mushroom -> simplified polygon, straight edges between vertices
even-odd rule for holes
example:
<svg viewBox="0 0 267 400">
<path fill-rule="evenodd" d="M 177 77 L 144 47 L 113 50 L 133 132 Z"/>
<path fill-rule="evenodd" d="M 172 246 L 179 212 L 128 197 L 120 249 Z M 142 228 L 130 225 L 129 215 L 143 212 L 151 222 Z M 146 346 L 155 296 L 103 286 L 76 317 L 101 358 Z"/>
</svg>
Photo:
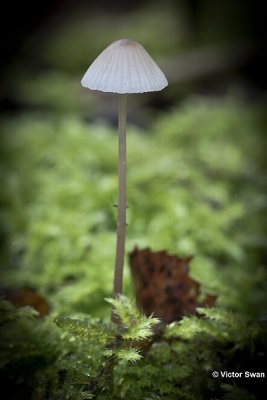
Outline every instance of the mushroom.
<svg viewBox="0 0 267 400">
<path fill-rule="evenodd" d="M 119 150 L 118 173 L 119 177 L 118 188 L 118 198 L 117 237 L 114 280 L 113 293 L 114 297 L 120 296 L 122 290 L 125 245 L 126 209 L 126 134 L 127 112 L 127 93 L 138 93 L 160 91 L 168 85 L 166 77 L 144 48 L 138 43 L 129 39 L 122 39 L 111 43 L 96 59 L 91 65 L 83 77 L 81 83 L 85 88 L 107 92 L 119 93 L 119 107 L 118 118 L 119 140 Z"/>
</svg>

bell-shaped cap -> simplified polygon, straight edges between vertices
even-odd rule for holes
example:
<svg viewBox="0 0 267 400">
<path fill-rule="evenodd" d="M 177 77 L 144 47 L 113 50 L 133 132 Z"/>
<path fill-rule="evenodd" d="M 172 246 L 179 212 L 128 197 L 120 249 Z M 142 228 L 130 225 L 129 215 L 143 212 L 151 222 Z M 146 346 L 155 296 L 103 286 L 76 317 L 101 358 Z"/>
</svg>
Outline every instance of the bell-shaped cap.
<svg viewBox="0 0 267 400">
<path fill-rule="evenodd" d="M 137 42 L 127 39 L 123 39 L 111 43 L 96 59 L 91 65 L 83 77 L 81 82 L 83 86 L 93 90 L 97 90 L 105 92 L 124 93 L 137 93 L 159 91 L 168 85 L 166 77 L 154 61 L 142 46 Z"/>
</svg>

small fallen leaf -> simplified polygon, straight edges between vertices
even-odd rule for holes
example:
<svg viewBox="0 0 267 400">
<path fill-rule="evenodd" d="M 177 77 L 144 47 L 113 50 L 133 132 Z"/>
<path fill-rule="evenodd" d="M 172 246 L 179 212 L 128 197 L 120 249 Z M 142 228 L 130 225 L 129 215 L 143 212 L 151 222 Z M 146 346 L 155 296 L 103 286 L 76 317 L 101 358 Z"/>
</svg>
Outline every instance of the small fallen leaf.
<svg viewBox="0 0 267 400">
<path fill-rule="evenodd" d="M 181 319 L 184 315 L 188 315 L 196 313 L 196 307 L 212 306 L 216 299 L 216 295 L 208 294 L 202 303 L 198 299 L 200 292 L 200 284 L 189 276 L 189 264 L 192 258 L 191 256 L 182 258 L 175 255 L 169 255 L 165 250 L 153 252 L 148 248 L 141 250 L 136 248 L 129 254 L 130 266 L 134 284 L 137 304 L 147 316 L 152 315 L 161 319 L 161 321 L 168 323 Z"/>
<path fill-rule="evenodd" d="M 20 289 L 0 289 L 0 293 L 5 299 L 9 301 L 14 305 L 18 307 L 30 306 L 34 308 L 39 313 L 38 317 L 43 317 L 49 313 L 49 306 L 47 300 L 32 288 L 24 288 Z"/>
</svg>

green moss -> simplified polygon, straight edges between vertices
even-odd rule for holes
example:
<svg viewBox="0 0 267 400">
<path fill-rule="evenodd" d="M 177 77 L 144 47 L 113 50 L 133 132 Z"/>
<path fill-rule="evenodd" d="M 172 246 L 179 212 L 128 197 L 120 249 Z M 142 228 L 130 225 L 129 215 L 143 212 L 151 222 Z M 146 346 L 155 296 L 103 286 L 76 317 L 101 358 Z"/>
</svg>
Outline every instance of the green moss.
<svg viewBox="0 0 267 400">
<path fill-rule="evenodd" d="M 109 297 L 112 289 L 116 217 L 115 207 L 117 187 L 117 138 L 114 130 L 104 125 L 86 124 L 78 116 L 66 115 L 27 114 L 2 121 L 1 172 L 1 256 L 1 271 L 2 285 L 12 289 L 23 286 L 34 287 L 47 298 L 52 309 L 52 316 L 37 319 L 29 309 L 16 309 L 4 302 L 1 308 L 1 356 L 2 380 L 10 399 L 47 399 L 164 399 L 261 399 L 264 381 L 213 379 L 212 370 L 264 370 L 266 353 L 266 272 L 264 253 L 266 245 L 266 229 L 265 118 L 261 106 L 254 107 L 238 99 L 229 97 L 224 99 L 192 99 L 166 115 L 160 115 L 148 132 L 130 128 L 128 132 L 128 208 L 127 251 L 132 250 L 135 245 L 167 250 L 180 255 L 194 255 L 191 268 L 191 275 L 200 282 L 205 289 L 218 295 L 215 308 L 199 310 L 199 317 L 187 316 L 154 335 L 154 320 L 143 317 L 128 300 L 112 301 L 123 322 L 119 329 L 107 322 L 111 306 L 102 300 Z M 125 277 L 125 293 L 132 296 L 130 273 L 126 266 Z"/>
</svg>

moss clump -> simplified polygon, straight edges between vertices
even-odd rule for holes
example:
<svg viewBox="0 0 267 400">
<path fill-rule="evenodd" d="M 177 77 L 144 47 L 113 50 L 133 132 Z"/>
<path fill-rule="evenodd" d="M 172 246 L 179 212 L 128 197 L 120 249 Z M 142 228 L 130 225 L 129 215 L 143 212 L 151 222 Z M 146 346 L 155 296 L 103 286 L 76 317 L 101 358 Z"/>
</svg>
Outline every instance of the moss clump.
<svg viewBox="0 0 267 400">
<path fill-rule="evenodd" d="M 122 320 L 129 317 L 119 330 L 107 323 L 110 306 L 102 300 L 111 293 L 114 252 L 115 211 L 113 205 L 117 190 L 116 163 L 117 142 L 112 129 L 102 125 L 85 124 L 78 116 L 27 114 L 2 121 L 1 172 L 1 257 L 1 284 L 8 288 L 31 287 L 47 299 L 51 310 L 50 317 L 36 318 L 28 308 L 17 309 L 5 302 L 1 305 L 1 379 L 10 399 L 76 399 L 195 399 L 262 399 L 264 380 L 213 378 L 210 373 L 214 370 L 265 371 L 263 361 L 266 356 L 266 272 L 264 253 L 266 238 L 265 114 L 260 106 L 255 107 L 229 96 L 224 99 L 192 99 L 172 113 L 160 117 L 146 134 L 135 129 L 129 130 L 129 168 L 128 251 L 136 245 L 183 255 L 194 255 L 191 268 L 192 277 L 202 284 L 204 292 L 213 292 L 218 296 L 215 308 L 200 310 L 201 317 L 188 316 L 155 333 L 150 320 L 144 317 L 126 300 L 114 304 Z M 132 293 L 130 275 L 126 269 L 125 292 L 129 297 Z"/>
</svg>

